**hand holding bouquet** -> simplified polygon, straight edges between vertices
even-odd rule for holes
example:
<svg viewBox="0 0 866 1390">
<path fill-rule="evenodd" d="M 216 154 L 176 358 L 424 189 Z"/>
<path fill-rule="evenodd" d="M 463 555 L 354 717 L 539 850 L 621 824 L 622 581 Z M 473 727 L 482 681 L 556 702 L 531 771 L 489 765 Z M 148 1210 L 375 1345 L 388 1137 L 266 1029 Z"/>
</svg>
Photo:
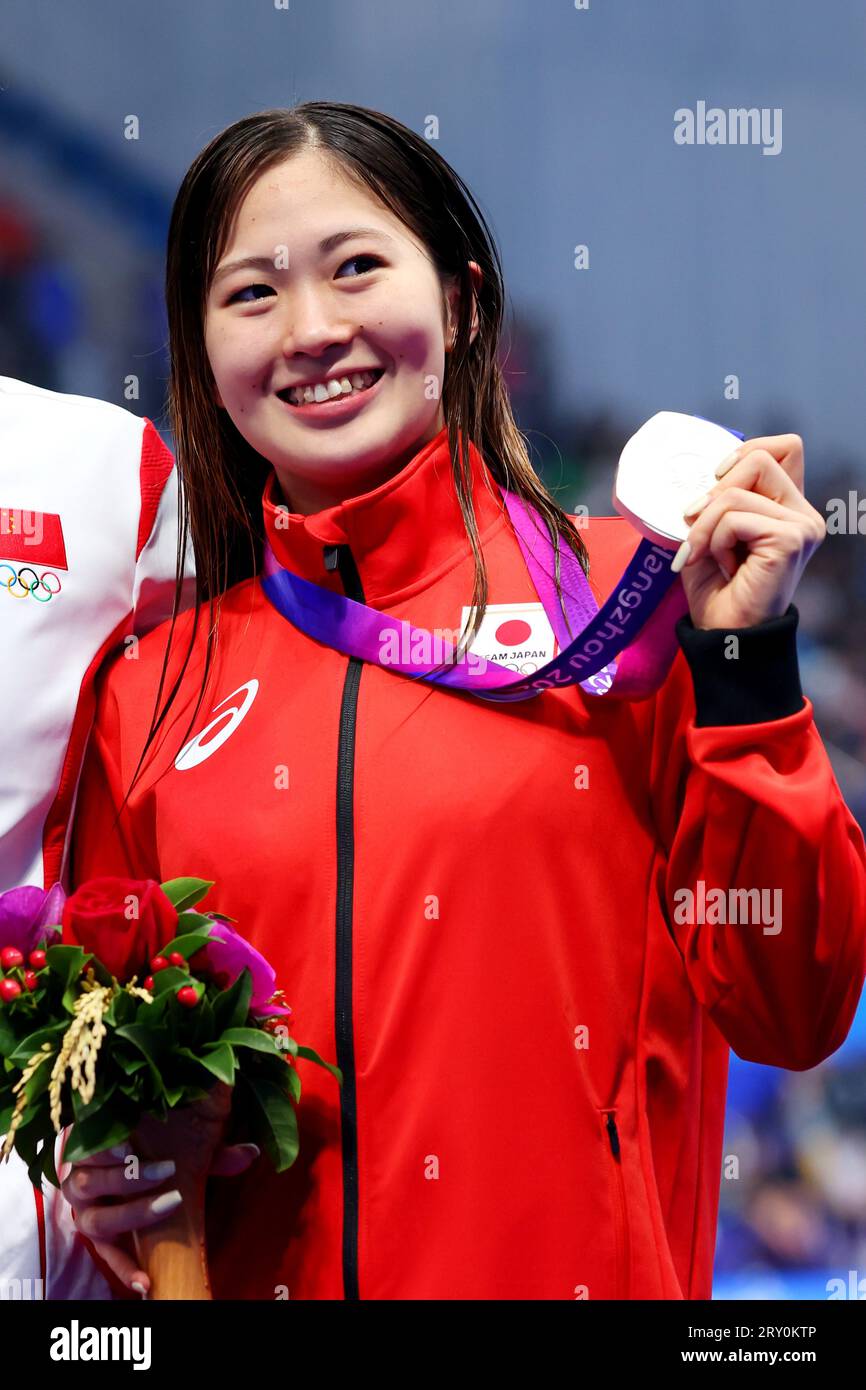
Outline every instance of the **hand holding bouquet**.
<svg viewBox="0 0 866 1390">
<path fill-rule="evenodd" d="M 342 1083 L 340 1071 L 289 1035 L 291 1014 L 269 964 L 224 917 L 195 910 L 214 884 L 189 877 L 164 882 L 102 878 L 88 881 L 66 899 L 62 889 L 17 888 L 0 895 L 0 1132 L 7 1132 L 0 1153 L 5 1159 L 14 1147 L 27 1164 L 31 1181 L 58 1183 L 54 1154 L 55 1137 L 67 1128 L 63 1160 L 74 1164 L 130 1140 L 135 1158 L 173 1159 L 183 1204 L 149 1231 L 136 1234 L 138 1248 L 156 1298 L 210 1298 L 204 1231 L 204 1194 L 211 1161 L 232 1112 L 281 1172 L 292 1165 L 299 1149 L 295 1106 L 302 1092 L 295 1061 L 301 1056 L 328 1069 Z"/>
</svg>

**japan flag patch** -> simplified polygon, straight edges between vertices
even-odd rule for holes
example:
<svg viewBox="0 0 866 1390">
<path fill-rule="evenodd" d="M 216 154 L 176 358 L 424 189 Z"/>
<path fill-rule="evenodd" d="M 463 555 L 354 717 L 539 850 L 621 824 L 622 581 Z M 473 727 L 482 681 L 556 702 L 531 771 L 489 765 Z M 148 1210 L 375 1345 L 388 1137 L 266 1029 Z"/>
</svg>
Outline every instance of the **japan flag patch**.
<svg viewBox="0 0 866 1390">
<path fill-rule="evenodd" d="M 532 675 L 558 654 L 559 648 L 552 628 L 543 606 L 539 601 L 514 604 L 488 604 L 476 638 L 468 650 L 474 654 L 495 662 L 522 676 Z M 461 632 L 465 629 L 474 610 L 464 605 L 461 616 Z"/>
</svg>

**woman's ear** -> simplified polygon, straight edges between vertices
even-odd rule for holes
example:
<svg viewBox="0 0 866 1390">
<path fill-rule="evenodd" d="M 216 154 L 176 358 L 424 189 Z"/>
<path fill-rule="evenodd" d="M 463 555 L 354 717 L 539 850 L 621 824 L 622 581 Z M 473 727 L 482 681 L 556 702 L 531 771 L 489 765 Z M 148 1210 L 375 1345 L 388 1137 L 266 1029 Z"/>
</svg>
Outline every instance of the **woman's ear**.
<svg viewBox="0 0 866 1390">
<path fill-rule="evenodd" d="M 454 283 L 448 291 L 447 300 L 449 313 L 446 340 L 446 351 L 453 349 L 456 337 L 456 328 L 460 298 L 460 289 L 458 284 Z M 480 268 L 476 262 L 472 261 L 468 263 L 473 286 L 473 299 L 472 318 L 470 332 L 470 343 L 475 340 L 478 330 L 478 319 L 476 301 L 476 297 L 480 291 L 483 280 L 483 276 Z"/>
</svg>

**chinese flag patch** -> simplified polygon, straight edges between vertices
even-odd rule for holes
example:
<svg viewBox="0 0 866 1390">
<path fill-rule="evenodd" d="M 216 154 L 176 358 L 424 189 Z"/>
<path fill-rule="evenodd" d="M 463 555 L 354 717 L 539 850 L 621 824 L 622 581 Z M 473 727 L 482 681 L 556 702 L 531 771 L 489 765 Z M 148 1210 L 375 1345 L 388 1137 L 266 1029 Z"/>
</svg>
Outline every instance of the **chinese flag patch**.
<svg viewBox="0 0 866 1390">
<path fill-rule="evenodd" d="M 12 560 L 18 563 L 30 565 L 37 564 L 53 568 L 68 569 L 63 533 L 59 514 L 43 513 L 17 508 L 0 508 L 0 560 Z"/>
</svg>

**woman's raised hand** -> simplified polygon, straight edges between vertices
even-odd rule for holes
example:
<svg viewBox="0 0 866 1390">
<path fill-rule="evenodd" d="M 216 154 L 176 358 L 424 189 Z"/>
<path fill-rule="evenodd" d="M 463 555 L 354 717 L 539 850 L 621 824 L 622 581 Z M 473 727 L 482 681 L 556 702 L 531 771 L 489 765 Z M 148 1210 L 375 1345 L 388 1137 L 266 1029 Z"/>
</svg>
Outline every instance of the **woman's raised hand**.
<svg viewBox="0 0 866 1390">
<path fill-rule="evenodd" d="M 804 496 L 804 447 L 800 435 L 787 434 L 746 439 L 716 471 L 718 482 L 684 514 L 691 528 L 672 565 L 673 572 L 680 572 L 694 627 L 722 629 L 753 626 L 786 612 L 806 564 L 826 536 L 826 525 L 821 515 Z"/>
</svg>

